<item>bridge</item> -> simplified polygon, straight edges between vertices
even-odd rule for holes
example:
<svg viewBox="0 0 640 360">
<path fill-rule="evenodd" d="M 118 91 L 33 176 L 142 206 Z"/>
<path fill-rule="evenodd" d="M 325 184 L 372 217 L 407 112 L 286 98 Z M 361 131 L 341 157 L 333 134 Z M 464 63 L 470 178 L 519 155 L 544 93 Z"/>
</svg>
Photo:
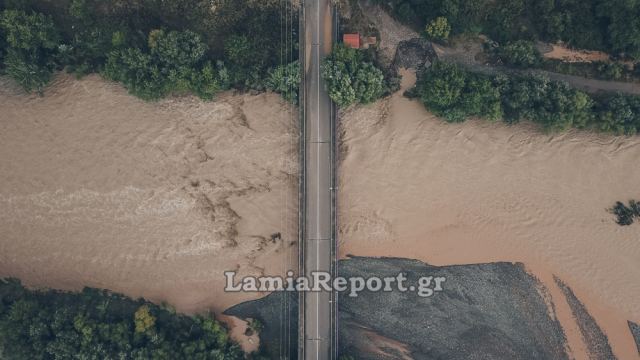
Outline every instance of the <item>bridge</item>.
<svg viewBox="0 0 640 360">
<path fill-rule="evenodd" d="M 300 61 L 303 66 L 301 91 L 302 141 L 301 214 L 300 272 L 311 279 L 314 272 L 328 272 L 335 276 L 337 270 L 336 251 L 335 170 L 335 108 L 325 89 L 320 73 L 320 66 L 324 57 L 330 53 L 336 39 L 337 27 L 331 0 L 304 0 L 301 10 L 300 35 Z M 324 291 L 301 293 L 299 321 L 300 325 L 299 347 L 299 358 L 316 360 L 337 359 L 337 293 Z"/>
</svg>

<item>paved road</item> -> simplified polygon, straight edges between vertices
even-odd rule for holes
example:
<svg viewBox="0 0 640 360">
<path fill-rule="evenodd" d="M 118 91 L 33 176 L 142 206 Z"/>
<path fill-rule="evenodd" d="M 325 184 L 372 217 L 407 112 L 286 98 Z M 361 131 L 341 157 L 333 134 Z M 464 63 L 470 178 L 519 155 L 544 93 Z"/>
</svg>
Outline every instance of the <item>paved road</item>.
<svg viewBox="0 0 640 360">
<path fill-rule="evenodd" d="M 304 127 L 304 161 L 305 165 L 304 186 L 304 222 L 302 251 L 305 275 L 311 277 L 315 271 L 333 272 L 335 254 L 333 181 L 334 177 L 333 153 L 334 145 L 334 109 L 320 76 L 320 65 L 324 57 L 330 53 L 334 40 L 335 27 L 330 0 L 305 0 L 303 6 L 304 60 L 303 95 Z M 334 359 L 335 310 L 333 298 L 334 294 L 330 292 L 311 292 L 303 295 L 303 359 Z"/>
</svg>

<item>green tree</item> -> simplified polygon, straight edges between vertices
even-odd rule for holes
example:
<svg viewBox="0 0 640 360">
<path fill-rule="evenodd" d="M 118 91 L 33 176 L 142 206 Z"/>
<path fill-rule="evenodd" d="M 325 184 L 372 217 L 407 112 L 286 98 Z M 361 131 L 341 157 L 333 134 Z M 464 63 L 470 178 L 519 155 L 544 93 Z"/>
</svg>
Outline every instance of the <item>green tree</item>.
<svg viewBox="0 0 640 360">
<path fill-rule="evenodd" d="M 4 64 L 6 74 L 20 84 L 25 91 L 30 92 L 35 91 L 42 92 L 45 86 L 49 83 L 52 76 L 52 70 L 50 66 L 38 64 L 42 60 L 33 57 L 32 53 L 18 51 L 13 49 L 8 49 L 8 53 L 5 55 Z"/>
<path fill-rule="evenodd" d="M 193 67 L 202 61 L 207 51 L 207 46 L 202 41 L 199 35 L 190 31 L 172 31 L 166 32 L 162 30 L 155 30 L 150 33 L 148 42 L 151 50 L 151 54 L 155 56 L 160 66 L 164 69 L 174 69 L 189 68 Z"/>
<path fill-rule="evenodd" d="M 530 41 L 522 40 L 517 40 L 519 41 L 512 42 L 498 48 L 498 57 L 507 65 L 522 68 L 534 67 L 538 65 L 542 58 L 534 43 Z"/>
<path fill-rule="evenodd" d="M 434 62 L 430 68 L 422 75 L 417 87 L 418 93 L 423 104 L 440 116 L 444 116 L 447 121 L 455 122 L 464 120 L 464 112 L 459 111 L 458 103 L 459 104 L 465 87 L 466 79 L 466 73 L 458 65 L 442 62 Z"/>
<path fill-rule="evenodd" d="M 49 81 L 55 66 L 54 57 L 60 41 L 58 32 L 51 18 L 41 13 L 28 13 L 16 10 L 4 10 L 0 15 L 0 27 L 5 37 L 7 48 L 4 57 L 4 65 L 6 73 L 15 80 L 28 92 L 35 91 L 41 92 Z"/>
<path fill-rule="evenodd" d="M 52 50 L 58 47 L 60 39 L 58 32 L 52 18 L 40 13 L 34 13 L 28 14 L 24 11 L 10 10 L 5 10 L 0 17 L 0 25 L 3 29 L 6 37 L 6 41 L 10 48 L 31 51 Z"/>
<path fill-rule="evenodd" d="M 267 81 L 267 88 L 272 91 L 279 93 L 287 100 L 295 104 L 298 102 L 298 92 L 301 80 L 300 75 L 300 68 L 298 60 L 285 65 L 281 65 L 270 71 Z"/>
<path fill-rule="evenodd" d="M 598 126 L 600 130 L 617 134 L 634 135 L 640 131 L 640 100 L 636 97 L 634 97 L 618 94 L 604 99 L 598 114 Z"/>
<path fill-rule="evenodd" d="M 428 24 L 425 29 L 425 33 L 430 40 L 443 41 L 447 40 L 451 31 L 451 26 L 450 26 L 446 17 L 437 17 Z"/>
<path fill-rule="evenodd" d="M 383 95 L 385 87 L 384 75 L 381 70 L 371 63 L 365 60 L 363 53 L 358 50 L 350 48 L 342 44 L 339 44 L 335 46 L 331 55 L 327 57 L 322 65 L 321 74 L 327 85 L 328 92 L 331 99 L 340 106 L 346 106 L 356 103 L 361 103 L 365 104 L 374 101 Z"/>
<path fill-rule="evenodd" d="M 151 313 L 149 308 L 147 305 L 143 305 L 134 313 L 135 331 L 138 333 L 142 333 L 146 332 L 154 327 L 156 319 Z"/>
<path fill-rule="evenodd" d="M 10 354 L 10 358 L 18 360 L 45 359 L 195 359 L 210 360 L 224 359 L 237 360 L 245 358 L 238 346 L 231 341 L 225 328 L 210 315 L 191 317 L 170 312 L 154 304 L 141 300 L 133 300 L 120 295 L 97 289 L 86 289 L 79 293 L 52 291 L 33 291 L 23 288 L 18 281 L 0 279 L 0 354 Z"/>
<path fill-rule="evenodd" d="M 103 75 L 109 79 L 123 83 L 131 93 L 144 99 L 151 100 L 157 99 L 173 93 L 182 94 L 192 92 L 204 99 L 211 99 L 218 92 L 227 88 L 230 80 L 226 69 L 220 62 L 216 67 L 209 61 L 205 61 L 207 48 L 198 35 L 189 31 L 180 32 L 172 31 L 154 30 L 148 35 L 149 53 L 135 47 L 114 50 L 108 55 Z"/>
</svg>

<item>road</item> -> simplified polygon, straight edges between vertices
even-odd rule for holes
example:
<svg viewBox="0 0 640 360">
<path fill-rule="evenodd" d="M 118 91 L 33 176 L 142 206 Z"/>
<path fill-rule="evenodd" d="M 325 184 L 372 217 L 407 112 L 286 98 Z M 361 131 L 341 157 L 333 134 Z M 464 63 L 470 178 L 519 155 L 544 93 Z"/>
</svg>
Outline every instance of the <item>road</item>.
<svg viewBox="0 0 640 360">
<path fill-rule="evenodd" d="M 315 271 L 334 273 L 335 259 L 335 238 L 334 157 L 334 107 L 325 89 L 320 74 L 320 65 L 324 57 L 330 53 L 335 39 L 335 24 L 330 0 L 305 0 L 303 6 L 302 40 L 303 82 L 303 111 L 304 121 L 303 132 L 304 144 L 303 169 L 303 212 L 304 216 L 301 251 L 303 272 L 309 279 Z M 336 310 L 334 292 L 310 292 L 303 294 L 302 319 L 303 337 L 301 342 L 303 359 L 335 359 Z"/>
</svg>

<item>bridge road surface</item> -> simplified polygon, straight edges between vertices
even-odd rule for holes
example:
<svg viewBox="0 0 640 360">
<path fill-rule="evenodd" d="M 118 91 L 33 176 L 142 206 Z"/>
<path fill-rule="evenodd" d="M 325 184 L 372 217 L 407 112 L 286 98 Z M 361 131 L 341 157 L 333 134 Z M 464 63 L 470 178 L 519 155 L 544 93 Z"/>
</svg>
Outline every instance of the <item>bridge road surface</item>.
<svg viewBox="0 0 640 360">
<path fill-rule="evenodd" d="M 301 251 L 304 275 L 311 279 L 313 272 L 320 271 L 333 274 L 335 254 L 334 219 L 334 164 L 333 160 L 334 140 L 334 109 L 320 75 L 320 66 L 324 57 L 330 53 L 335 39 L 336 26 L 330 0 L 304 0 L 302 30 L 304 46 L 302 55 L 304 63 L 303 77 L 304 89 L 303 93 L 304 139 L 304 214 L 303 245 Z M 336 310 L 333 292 L 307 292 L 303 294 L 302 319 L 302 336 L 300 358 L 317 360 L 336 359 L 335 346 Z"/>
</svg>

